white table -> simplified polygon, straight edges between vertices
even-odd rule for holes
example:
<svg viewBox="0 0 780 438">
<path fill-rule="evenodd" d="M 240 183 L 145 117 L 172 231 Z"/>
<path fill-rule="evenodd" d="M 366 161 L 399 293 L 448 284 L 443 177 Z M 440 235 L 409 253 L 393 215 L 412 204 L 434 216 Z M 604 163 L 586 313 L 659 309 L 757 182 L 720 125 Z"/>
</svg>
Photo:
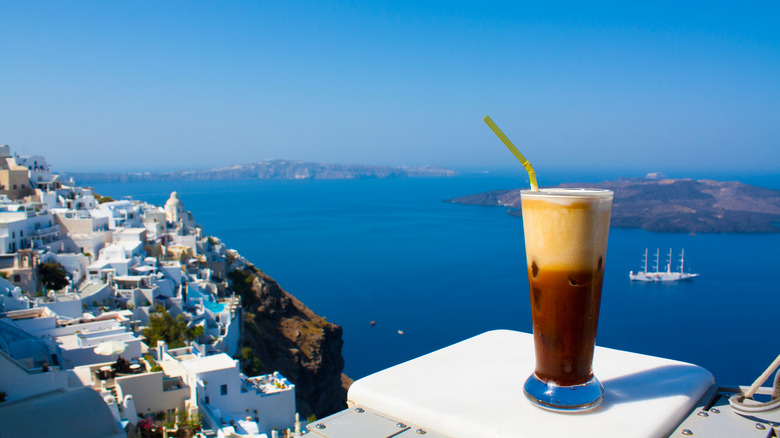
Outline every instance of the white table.
<svg viewBox="0 0 780 438">
<path fill-rule="evenodd" d="M 523 384 L 534 368 L 533 336 L 529 334 L 505 330 L 491 331 L 356 381 L 348 391 L 348 401 L 451 437 L 622 437 L 651 437 L 668 436 L 687 415 L 699 400 L 715 383 L 710 371 L 697 366 L 672 360 L 605 348 L 597 347 L 594 359 L 594 372 L 605 387 L 605 398 L 601 406 L 585 413 L 569 414 L 554 413 L 537 407 L 528 402 L 522 392 Z"/>
</svg>

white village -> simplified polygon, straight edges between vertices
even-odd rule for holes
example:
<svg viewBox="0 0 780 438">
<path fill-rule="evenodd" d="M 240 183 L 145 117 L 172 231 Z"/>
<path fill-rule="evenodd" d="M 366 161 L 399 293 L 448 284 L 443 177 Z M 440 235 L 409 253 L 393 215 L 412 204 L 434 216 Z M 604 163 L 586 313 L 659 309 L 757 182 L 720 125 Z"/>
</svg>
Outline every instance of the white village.
<svg viewBox="0 0 780 438">
<path fill-rule="evenodd" d="M 278 373 L 246 377 L 240 370 L 239 355 L 243 314 L 240 299 L 228 286 L 227 272 L 246 260 L 215 238 L 206 236 L 174 191 L 163 208 L 134 200 L 110 200 L 52 173 L 43 156 L 13 156 L 9 146 L 0 146 L 0 391 L 0 425 L 15 436 L 108 437 L 163 436 L 198 436 L 275 438 L 301 436 L 303 425 L 296 414 L 295 385 Z M 150 327 L 167 322 L 168 328 L 180 329 L 186 342 L 174 346 L 145 336 Z M 58 272 L 64 280 L 51 282 Z"/>
</svg>

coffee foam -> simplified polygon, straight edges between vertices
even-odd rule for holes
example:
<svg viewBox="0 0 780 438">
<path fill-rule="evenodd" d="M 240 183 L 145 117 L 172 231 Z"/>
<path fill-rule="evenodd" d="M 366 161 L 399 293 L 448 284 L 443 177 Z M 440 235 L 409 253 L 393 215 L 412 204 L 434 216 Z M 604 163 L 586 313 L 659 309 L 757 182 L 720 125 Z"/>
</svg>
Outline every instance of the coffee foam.
<svg viewBox="0 0 780 438">
<path fill-rule="evenodd" d="M 563 190 L 555 189 L 529 193 L 524 191 L 521 198 L 525 237 L 527 261 L 529 269 L 534 262 L 541 269 L 574 270 L 590 270 L 597 269 L 601 257 L 601 263 L 605 262 L 607 240 L 612 201 L 612 193 L 608 191 L 588 190 Z"/>
</svg>

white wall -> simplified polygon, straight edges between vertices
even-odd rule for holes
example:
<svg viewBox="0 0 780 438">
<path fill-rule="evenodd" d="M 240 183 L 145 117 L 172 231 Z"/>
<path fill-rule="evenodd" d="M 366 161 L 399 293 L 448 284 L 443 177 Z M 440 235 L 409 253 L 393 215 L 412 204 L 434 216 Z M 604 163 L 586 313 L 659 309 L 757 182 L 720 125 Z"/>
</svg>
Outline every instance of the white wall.
<svg viewBox="0 0 780 438">
<path fill-rule="evenodd" d="M 158 412 L 174 409 L 180 411 L 185 411 L 185 402 L 190 396 L 190 389 L 180 378 L 169 382 L 179 386 L 179 388 L 164 390 L 164 372 L 157 372 L 119 377 L 115 378 L 118 398 L 123 400 L 126 395 L 132 395 L 137 411 L 144 416 Z"/>
<path fill-rule="evenodd" d="M 242 310 L 239 308 L 236 310 L 235 317 L 225 323 L 226 333 L 214 345 L 215 349 L 225 353 L 232 357 L 234 357 L 238 352 L 239 342 L 241 334 L 241 322 L 240 314 Z M 229 313 L 226 306 L 226 312 Z M 225 315 L 224 311 L 221 315 Z"/>
<path fill-rule="evenodd" d="M 294 385 L 288 385 L 289 389 L 276 392 L 265 393 L 252 390 L 242 391 L 243 385 L 237 365 L 231 368 L 212 370 L 197 373 L 197 378 L 205 382 L 205 389 L 201 392 L 201 397 L 209 396 L 210 408 L 217 409 L 227 416 L 243 419 L 247 416 L 254 417 L 254 409 L 258 412 L 260 431 L 268 433 L 274 427 L 281 429 L 294 426 L 295 402 Z M 221 385 L 227 385 L 227 394 L 221 395 Z"/>
<path fill-rule="evenodd" d="M 260 398 L 254 406 L 257 406 L 259 419 L 258 424 L 261 432 L 265 432 L 270 434 L 270 430 L 275 427 L 281 430 L 285 429 L 289 427 L 294 427 L 296 407 L 294 391 L 286 391 L 282 392 L 272 393 Z"/>
<path fill-rule="evenodd" d="M 11 321 L 8 321 L 33 335 L 36 331 L 43 330 L 48 330 L 56 328 L 56 316 L 52 315 L 53 316 L 43 316 L 31 318 L 22 318 Z"/>
<path fill-rule="evenodd" d="M 96 260 L 101 249 L 107 244 L 111 242 L 111 234 L 107 231 L 101 231 L 85 234 L 72 234 L 62 237 L 65 251 L 76 253 L 81 252 L 92 255 L 92 260 Z"/>
<path fill-rule="evenodd" d="M 26 309 L 30 308 L 30 304 L 31 302 L 27 296 L 20 297 L 18 299 L 14 297 L 0 294 L 0 308 L 4 311 L 10 311 Z"/>
<path fill-rule="evenodd" d="M 177 292 L 175 283 L 171 280 L 166 278 L 157 281 L 156 288 L 154 295 L 156 297 L 162 296 L 165 297 L 175 297 Z"/>
<path fill-rule="evenodd" d="M 0 223 L 3 229 L 0 235 L 0 254 L 11 254 L 21 249 L 29 246 L 29 233 L 24 233 L 27 227 L 27 212 L 0 212 Z"/>
<path fill-rule="evenodd" d="M 89 260 L 85 255 L 76 253 L 70 253 L 68 254 L 54 254 L 55 261 L 61 264 L 67 272 L 71 274 L 72 282 L 73 286 L 79 284 L 86 276 Z"/>
<path fill-rule="evenodd" d="M 177 287 L 181 285 L 182 279 L 182 265 L 178 262 L 169 262 L 161 264 L 160 269 L 163 273 L 165 277 L 173 281 Z"/>
<path fill-rule="evenodd" d="M 96 300 L 101 305 L 107 299 L 110 303 L 114 297 L 114 291 L 107 282 L 102 287 L 96 290 L 89 294 L 82 295 L 82 302 L 91 307 Z"/>
<path fill-rule="evenodd" d="M 55 296 L 55 301 L 47 301 L 47 298 L 36 298 L 36 307 L 47 307 L 58 315 L 70 318 L 77 318 L 83 315 L 82 299 L 76 294 L 75 300 L 71 294 L 71 296 L 63 299 L 59 299 Z"/>
<path fill-rule="evenodd" d="M 52 368 L 47 372 L 29 372 L 23 368 L 0 350 L 0 389 L 7 394 L 7 402 L 39 394 L 61 388 L 66 388 L 68 383 L 67 372 Z"/>
<path fill-rule="evenodd" d="M 193 249 L 193 254 L 199 254 L 198 249 L 197 240 L 196 236 L 192 235 L 186 235 L 182 236 L 178 235 L 172 235 L 173 239 L 176 244 L 177 245 Z"/>
</svg>

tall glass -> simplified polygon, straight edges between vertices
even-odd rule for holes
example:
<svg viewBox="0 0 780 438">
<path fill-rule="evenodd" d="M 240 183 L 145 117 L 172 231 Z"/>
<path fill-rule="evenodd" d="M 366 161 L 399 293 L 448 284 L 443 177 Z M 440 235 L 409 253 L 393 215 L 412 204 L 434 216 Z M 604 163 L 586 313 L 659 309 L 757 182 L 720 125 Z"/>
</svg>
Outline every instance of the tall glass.
<svg viewBox="0 0 780 438">
<path fill-rule="evenodd" d="M 561 411 L 577 411 L 594 408 L 603 401 L 603 387 L 593 374 L 592 364 L 599 313 L 613 195 L 613 191 L 596 189 L 555 189 L 525 190 L 521 192 L 521 200 L 531 303 L 536 364 L 534 373 L 528 378 L 524 386 L 524 393 L 529 400 L 540 407 Z"/>
</svg>

